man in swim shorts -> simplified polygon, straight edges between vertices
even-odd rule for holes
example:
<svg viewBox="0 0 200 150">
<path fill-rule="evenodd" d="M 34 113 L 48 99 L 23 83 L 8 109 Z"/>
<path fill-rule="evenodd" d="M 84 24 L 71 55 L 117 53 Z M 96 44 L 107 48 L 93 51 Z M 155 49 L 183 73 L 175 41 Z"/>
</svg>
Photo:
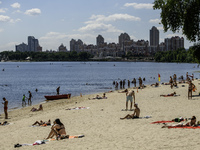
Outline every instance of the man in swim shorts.
<svg viewBox="0 0 200 150">
<path fill-rule="evenodd" d="M 7 114 L 8 106 L 8 102 L 5 97 L 3 97 L 4 103 L 1 104 L 4 104 L 4 107 L 5 119 L 8 119 L 8 112 Z"/>
<path fill-rule="evenodd" d="M 131 105 L 130 106 L 130 110 L 132 110 L 133 97 L 134 99 L 134 105 L 135 103 L 135 95 L 134 90 L 130 90 L 132 91 L 128 91 L 126 94 L 126 111 L 128 108 L 128 102 L 130 99 Z"/>
</svg>

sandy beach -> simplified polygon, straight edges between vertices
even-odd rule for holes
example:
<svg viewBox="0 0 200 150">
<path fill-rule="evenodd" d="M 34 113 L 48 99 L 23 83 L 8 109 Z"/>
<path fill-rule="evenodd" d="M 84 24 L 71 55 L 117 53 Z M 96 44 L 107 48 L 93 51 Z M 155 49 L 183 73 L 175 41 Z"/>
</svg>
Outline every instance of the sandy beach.
<svg viewBox="0 0 200 150">
<path fill-rule="evenodd" d="M 121 117 L 134 112 L 132 111 L 122 111 L 120 110 L 125 109 L 126 97 L 125 93 L 118 93 L 118 91 L 114 91 L 110 93 L 106 93 L 107 99 L 95 100 L 90 100 L 88 99 L 96 96 L 97 94 L 72 97 L 71 99 L 66 99 L 42 103 L 44 111 L 34 112 L 29 111 L 33 106 L 21 108 L 17 110 L 9 111 L 7 120 L 11 125 L 0 126 L 1 140 L 0 139 L 1 150 L 15 149 L 13 144 L 23 144 L 25 143 L 32 144 L 37 140 L 42 140 L 47 137 L 50 131 L 50 126 L 44 127 L 30 127 L 34 122 L 42 120 L 45 121 L 51 119 L 52 123 L 56 118 L 60 118 L 61 121 L 65 126 L 67 134 L 72 135 L 86 135 L 83 138 L 67 139 L 56 141 L 51 141 L 41 145 L 19 147 L 18 149 L 44 149 L 52 150 L 57 149 L 66 149 L 70 150 L 79 149 L 83 150 L 88 149 L 92 150 L 101 149 L 111 150 L 115 149 L 124 150 L 128 149 L 151 150 L 155 150 L 159 149 L 170 150 L 199 149 L 200 129 L 175 129 L 161 128 L 164 124 L 150 124 L 155 121 L 170 120 L 178 117 L 191 118 L 194 114 L 197 118 L 197 121 L 200 120 L 200 107 L 199 85 L 200 81 L 196 80 L 192 82 L 197 86 L 197 91 L 193 92 L 193 96 L 192 100 L 188 100 L 188 84 L 178 84 L 178 88 L 171 89 L 169 85 L 159 85 L 159 87 L 154 87 L 148 86 L 143 89 L 134 89 L 136 100 L 141 111 L 140 117 L 151 116 L 153 118 L 131 119 L 120 120 Z M 160 97 L 161 94 L 169 94 L 175 92 L 181 95 L 174 97 Z M 89 109 L 73 110 L 65 110 L 69 108 L 82 107 L 89 107 Z M 4 114 L 1 114 L 0 118 L 0 122 L 4 122 Z M 101 96 L 104 93 L 97 93 Z M 38 108 L 39 104 L 34 106 Z"/>
</svg>

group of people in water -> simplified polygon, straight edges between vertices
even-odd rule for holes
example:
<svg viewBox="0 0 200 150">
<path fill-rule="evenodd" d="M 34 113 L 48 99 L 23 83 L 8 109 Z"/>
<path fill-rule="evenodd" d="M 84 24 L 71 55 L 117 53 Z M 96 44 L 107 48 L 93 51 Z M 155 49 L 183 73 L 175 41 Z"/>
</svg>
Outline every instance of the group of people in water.
<svg viewBox="0 0 200 150">
<path fill-rule="evenodd" d="M 115 89 L 119 89 L 117 88 L 120 87 L 120 89 L 124 89 L 126 84 L 126 79 L 122 80 L 118 81 L 120 82 L 116 81 L 113 81 L 113 85 L 115 86 Z M 135 78 L 134 77 L 132 81 L 128 80 L 127 81 L 127 85 L 129 89 L 130 87 L 130 83 L 134 84 L 135 89 L 136 88 L 136 84 L 137 82 Z M 147 79 L 143 78 L 143 80 L 140 76 L 138 79 L 140 89 L 141 88 L 143 88 L 144 87 L 143 82 L 144 81 Z"/>
</svg>

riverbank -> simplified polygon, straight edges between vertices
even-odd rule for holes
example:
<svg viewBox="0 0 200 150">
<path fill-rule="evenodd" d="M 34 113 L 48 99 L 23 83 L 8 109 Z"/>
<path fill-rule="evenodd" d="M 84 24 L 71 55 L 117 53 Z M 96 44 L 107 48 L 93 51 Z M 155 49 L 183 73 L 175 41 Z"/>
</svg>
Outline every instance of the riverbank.
<svg viewBox="0 0 200 150">
<path fill-rule="evenodd" d="M 41 140 L 47 137 L 51 127 L 30 127 L 36 120 L 40 121 L 41 120 L 47 121 L 49 119 L 54 120 L 59 117 L 65 126 L 67 134 L 74 135 L 84 134 L 85 137 L 77 139 L 66 139 L 59 141 L 50 141 L 48 144 L 32 146 L 25 146 L 18 149 L 22 149 L 80 149 L 146 149 L 153 150 L 162 149 L 199 149 L 200 129 L 173 129 L 161 128 L 163 124 L 150 124 L 155 121 L 166 120 L 171 120 L 177 117 L 191 118 L 194 114 L 200 121 L 200 111 L 199 107 L 200 103 L 199 90 L 199 81 L 195 79 L 194 83 L 197 87 L 197 91 L 193 93 L 194 97 L 189 101 L 187 97 L 188 84 L 178 84 L 178 88 L 171 89 L 169 85 L 161 85 L 157 87 L 148 86 L 144 89 L 134 89 L 137 102 L 141 111 L 140 117 L 151 116 L 151 118 L 120 120 L 121 117 L 123 117 L 129 113 L 133 113 L 133 111 L 120 111 L 125 108 L 125 104 L 126 98 L 125 93 L 119 93 L 116 91 L 106 93 L 107 99 L 95 100 L 90 100 L 88 99 L 96 96 L 97 94 L 78 96 L 73 97 L 70 99 L 59 100 L 43 103 L 43 111 L 35 112 L 30 111 L 31 107 L 27 107 L 9 112 L 9 119 L 6 120 L 12 124 L 0 127 L 2 139 L 0 140 L 1 149 L 13 149 L 14 144 L 33 143 L 37 140 Z M 161 94 L 167 94 L 174 92 L 181 96 L 171 97 L 160 97 Z M 82 107 L 89 107 L 89 109 L 75 110 L 65 110 L 69 108 Z M 0 122 L 4 121 L 4 113 L 0 117 Z M 103 92 L 98 94 L 102 96 Z M 38 108 L 39 105 L 33 106 Z"/>
</svg>

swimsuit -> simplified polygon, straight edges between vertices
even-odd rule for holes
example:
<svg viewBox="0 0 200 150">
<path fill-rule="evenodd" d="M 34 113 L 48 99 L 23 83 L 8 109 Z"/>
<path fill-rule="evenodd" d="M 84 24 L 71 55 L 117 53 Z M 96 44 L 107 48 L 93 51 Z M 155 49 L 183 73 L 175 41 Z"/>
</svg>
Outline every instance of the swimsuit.
<svg viewBox="0 0 200 150">
<path fill-rule="evenodd" d="M 127 103 L 130 99 L 131 103 L 133 100 L 132 96 L 127 96 L 127 101 L 126 99 Z"/>
<path fill-rule="evenodd" d="M 138 119 L 140 117 L 136 116 L 133 116 L 132 120 L 133 119 Z"/>
<path fill-rule="evenodd" d="M 4 107 L 4 110 L 7 110 L 8 108 L 9 107 Z"/>
</svg>

